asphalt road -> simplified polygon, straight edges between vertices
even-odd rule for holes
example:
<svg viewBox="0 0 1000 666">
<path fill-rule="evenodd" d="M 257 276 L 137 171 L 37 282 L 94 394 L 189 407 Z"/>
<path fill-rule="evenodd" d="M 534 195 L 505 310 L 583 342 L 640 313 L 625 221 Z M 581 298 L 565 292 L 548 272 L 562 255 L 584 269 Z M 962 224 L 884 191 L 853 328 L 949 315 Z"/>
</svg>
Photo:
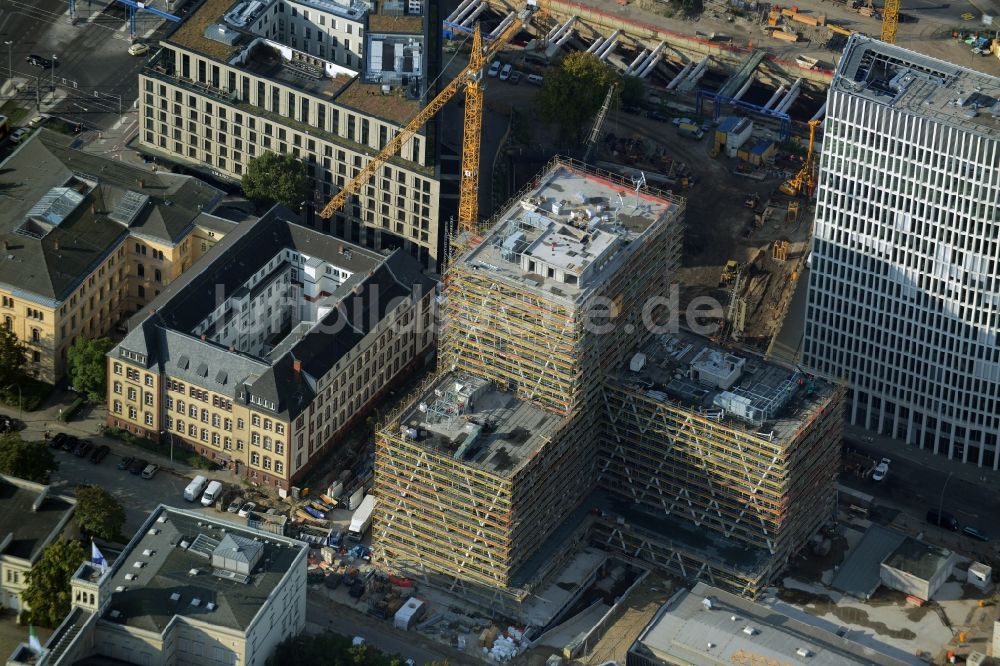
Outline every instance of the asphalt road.
<svg viewBox="0 0 1000 666">
<path fill-rule="evenodd" d="M 859 479 L 851 475 L 843 474 L 840 480 L 843 484 L 886 501 L 923 521 L 928 509 L 936 509 L 941 501 L 943 491 L 943 509 L 955 515 L 962 525 L 971 525 L 995 537 L 999 537 L 996 516 L 1000 514 L 1000 497 L 991 486 L 977 484 L 955 475 L 948 482 L 948 475 L 940 470 L 922 465 L 890 451 L 884 451 L 876 445 L 847 439 L 844 444 L 877 460 L 884 456 L 891 458 L 890 471 L 886 479 L 880 482 Z"/>
<path fill-rule="evenodd" d="M 447 660 L 454 664 L 468 663 L 470 658 L 442 645 L 437 645 L 428 639 L 413 632 L 405 633 L 395 629 L 386 621 L 375 619 L 363 613 L 325 599 L 322 591 L 310 591 L 307 600 L 307 631 L 312 632 L 327 630 L 350 637 L 361 636 L 372 646 L 387 654 L 401 655 L 405 659 L 412 659 L 418 666 L 427 663 Z"/>
<path fill-rule="evenodd" d="M 121 457 L 114 449 L 100 464 L 92 464 L 88 458 L 78 458 L 71 453 L 59 450 L 54 452 L 60 468 L 55 472 L 53 485 L 56 490 L 72 495 L 74 487 L 83 484 L 100 486 L 112 493 L 121 501 L 126 510 L 126 524 L 123 531 L 127 537 L 137 531 L 153 509 L 161 503 L 188 509 L 212 512 L 217 518 L 220 514 L 212 509 L 205 509 L 198 503 L 189 503 L 183 500 L 183 491 L 190 479 L 161 470 L 151 479 L 144 479 L 139 475 L 133 475 L 124 470 L 116 469 Z M 135 456 L 122 445 L 121 452 Z"/>
<path fill-rule="evenodd" d="M 32 106 L 38 96 L 46 96 L 55 85 L 60 100 L 54 109 L 43 109 L 46 113 L 67 117 L 97 128 L 108 128 L 118 121 L 120 112 L 129 109 L 137 96 L 137 74 L 145 58 L 128 55 L 129 38 L 124 13 L 115 2 L 77 0 L 79 22 L 72 26 L 68 17 L 66 0 L 0 0 L 0 42 L 10 41 L 9 58 L 4 61 L 2 48 L 5 44 L 0 43 L 0 72 L 7 76 L 9 67 L 15 76 L 28 81 L 28 86 L 18 97 Z M 152 40 L 164 29 L 159 20 L 140 14 L 138 33 Z M 30 65 L 24 60 L 31 53 L 52 60 L 54 55 L 58 65 L 45 71 Z"/>
</svg>

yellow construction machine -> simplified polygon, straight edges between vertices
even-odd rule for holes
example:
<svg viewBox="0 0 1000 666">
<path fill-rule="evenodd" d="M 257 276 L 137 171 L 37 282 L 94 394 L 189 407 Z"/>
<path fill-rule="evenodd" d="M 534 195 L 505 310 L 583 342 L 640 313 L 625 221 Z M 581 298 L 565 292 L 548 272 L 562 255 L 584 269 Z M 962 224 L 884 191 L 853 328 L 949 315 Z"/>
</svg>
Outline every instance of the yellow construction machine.
<svg viewBox="0 0 1000 666">
<path fill-rule="evenodd" d="M 815 183 L 813 159 L 816 128 L 821 124 L 821 120 L 814 119 L 809 121 L 809 139 L 806 158 L 801 169 L 790 179 L 784 182 L 779 186 L 779 190 L 784 194 L 794 197 L 799 196 L 804 185 L 807 193 L 811 192 Z"/>
</svg>

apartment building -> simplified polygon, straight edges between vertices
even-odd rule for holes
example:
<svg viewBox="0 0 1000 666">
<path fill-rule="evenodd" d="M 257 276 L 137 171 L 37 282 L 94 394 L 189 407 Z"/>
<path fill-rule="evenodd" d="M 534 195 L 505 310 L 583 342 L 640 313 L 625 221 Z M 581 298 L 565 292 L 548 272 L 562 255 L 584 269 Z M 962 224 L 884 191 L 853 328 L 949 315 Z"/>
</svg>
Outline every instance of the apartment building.
<svg viewBox="0 0 1000 666">
<path fill-rule="evenodd" d="M 50 492 L 49 486 L 0 474 L 0 608 L 18 612 L 24 609 L 23 594 L 28 585 L 26 575 L 48 545 L 60 536 L 73 514 L 75 507 L 74 499 Z"/>
<path fill-rule="evenodd" d="M 203 514 L 159 505 L 107 569 L 89 561 L 80 564 L 70 581 L 72 609 L 36 656 L 22 644 L 9 663 L 39 666 L 60 666 L 93 661 L 169 666 L 175 664 L 196 664 L 208 666 L 263 666 L 280 642 L 301 632 L 305 628 L 307 544 Z"/>
<path fill-rule="evenodd" d="M 558 528 L 595 485 L 597 401 L 605 366 L 621 361 L 634 340 L 644 340 L 650 334 L 642 320 L 648 293 L 665 293 L 669 275 L 677 265 L 683 201 L 627 182 L 569 161 L 555 159 L 540 176 L 534 188 L 508 203 L 480 242 L 453 261 L 444 282 L 445 322 L 440 354 L 442 372 L 416 391 L 397 414 L 391 415 L 376 439 L 374 549 L 379 562 L 410 575 L 430 576 L 488 604 L 519 604 L 541 583 L 548 568 L 532 556 L 552 551 Z"/>
<path fill-rule="evenodd" d="M 28 348 L 28 371 L 42 381 L 54 382 L 65 374 L 66 351 L 79 337 L 96 338 L 107 334 L 124 319 L 141 308 L 194 263 L 199 254 L 236 225 L 210 214 L 224 193 L 192 177 L 144 171 L 113 160 L 72 149 L 72 138 L 42 129 L 23 142 L 0 167 L 0 187 L 8 194 L 0 211 L 0 232 L 5 260 L 0 263 L 0 318 Z"/>
<path fill-rule="evenodd" d="M 219 462 L 251 480 L 287 490 L 319 460 L 358 419 L 365 417 L 383 393 L 423 361 L 433 346 L 434 283 L 423 275 L 419 263 L 402 250 L 376 252 L 352 245 L 289 220 L 298 218 L 285 209 L 276 207 L 258 220 L 245 222 L 210 250 L 196 269 L 185 274 L 131 322 L 132 330 L 108 356 L 108 424 L 146 437 L 168 439 Z"/>
<path fill-rule="evenodd" d="M 437 31 L 427 32 L 427 4 L 420 0 L 369 2 L 357 0 L 202 0 L 165 39 L 140 74 L 140 142 L 144 150 L 175 160 L 203 164 L 232 178 L 240 179 L 250 160 L 268 151 L 293 155 L 306 163 L 314 183 L 314 198 L 307 203 L 321 207 L 421 110 L 426 96 L 429 40 L 437 40 Z M 402 148 L 332 220 L 314 220 L 320 230 L 373 249 L 402 247 L 428 267 L 435 267 L 441 253 L 444 234 L 438 227 L 440 190 L 437 163 L 436 123 L 432 122 Z"/>
<path fill-rule="evenodd" d="M 818 373 L 843 380 L 848 384 L 847 419 L 851 423 L 952 459 L 999 470 L 997 397 L 1000 393 L 1000 268 L 999 166 L 995 157 L 1000 146 L 1000 79 L 858 35 L 849 41 L 829 91 L 820 166 L 802 364 Z"/>
</svg>

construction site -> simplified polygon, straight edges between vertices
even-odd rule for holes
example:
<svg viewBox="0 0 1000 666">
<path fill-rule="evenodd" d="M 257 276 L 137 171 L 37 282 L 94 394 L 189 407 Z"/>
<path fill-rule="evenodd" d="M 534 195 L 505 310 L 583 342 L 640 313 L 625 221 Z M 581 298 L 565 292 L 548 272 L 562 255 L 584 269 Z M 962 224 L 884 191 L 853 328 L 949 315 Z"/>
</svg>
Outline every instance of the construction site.
<svg viewBox="0 0 1000 666">
<path fill-rule="evenodd" d="M 487 588 L 468 592 L 489 599 L 501 593 L 519 602 L 556 557 L 550 549 L 541 565 L 527 562 L 593 487 L 595 403 L 605 368 L 622 360 L 626 350 L 651 335 L 641 319 L 648 296 L 666 292 L 669 277 L 678 262 L 683 212 L 683 201 L 567 160 L 555 160 L 529 189 L 504 208 L 487 231 L 454 260 L 444 282 L 445 325 L 439 350 L 441 370 L 377 436 L 375 476 L 379 502 L 375 523 L 375 549 L 381 560 L 410 576 L 431 571 L 451 578 L 450 586 L 474 584 Z"/>
<path fill-rule="evenodd" d="M 587 553 L 590 543 L 624 561 L 692 580 L 701 579 L 748 596 L 755 596 L 832 514 L 840 441 L 840 392 L 832 386 L 754 357 L 732 355 L 693 334 L 659 332 L 649 325 L 662 314 L 655 298 L 664 296 L 678 261 L 684 201 L 568 160 L 555 160 L 452 260 L 442 295 L 445 324 L 439 351 L 439 370 L 381 426 L 376 440 L 374 557 L 392 572 L 456 594 L 467 601 L 541 627 L 561 611 L 557 604 L 538 610 L 554 577 L 566 569 L 578 572 L 572 589 L 582 589 L 603 561 Z"/>
<path fill-rule="evenodd" d="M 680 333 L 659 335 L 648 343 L 604 382 L 598 470 L 599 486 L 619 496 L 617 519 L 597 521 L 594 539 L 607 547 L 653 563 L 688 580 L 694 578 L 754 598 L 823 524 L 833 519 L 836 507 L 834 481 L 839 471 L 842 421 L 842 389 L 756 357 L 727 351 L 698 336 Z"/>
</svg>

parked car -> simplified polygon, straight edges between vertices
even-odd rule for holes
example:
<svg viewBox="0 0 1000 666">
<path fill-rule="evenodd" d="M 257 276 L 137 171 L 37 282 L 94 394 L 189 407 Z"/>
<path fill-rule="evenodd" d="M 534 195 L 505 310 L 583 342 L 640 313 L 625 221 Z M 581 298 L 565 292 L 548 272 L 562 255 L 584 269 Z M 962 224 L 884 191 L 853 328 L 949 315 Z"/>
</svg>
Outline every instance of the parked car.
<svg viewBox="0 0 1000 666">
<path fill-rule="evenodd" d="M 647 115 L 647 117 L 653 120 L 661 122 L 667 122 L 669 119 L 669 117 L 658 111 L 650 111 Z"/>
<path fill-rule="evenodd" d="M 242 505 L 243 501 L 241 497 L 237 496 L 228 504 L 227 508 L 227 512 L 234 513 L 238 513 Z"/>
<path fill-rule="evenodd" d="M 953 515 L 945 511 L 930 510 L 927 513 L 926 519 L 928 523 L 953 531 L 959 531 L 960 527 L 957 518 Z"/>
<path fill-rule="evenodd" d="M 623 112 L 634 115 L 642 115 L 642 108 L 638 106 L 632 105 L 624 105 L 622 108 Z"/>
<path fill-rule="evenodd" d="M 515 70 L 511 73 L 509 82 L 516 85 L 521 81 L 522 75 L 520 71 Z"/>
<path fill-rule="evenodd" d="M 512 70 L 512 66 L 509 62 L 502 67 L 499 73 L 499 79 L 502 81 L 506 81 L 510 78 Z"/>
<path fill-rule="evenodd" d="M 48 69 L 53 66 L 53 62 L 41 56 L 35 54 L 26 55 L 26 62 L 34 66 L 44 69 Z"/>
<path fill-rule="evenodd" d="M 157 472 L 160 467 L 156 464 L 148 464 L 141 473 L 142 479 L 152 479 Z"/>
<path fill-rule="evenodd" d="M 36 128 L 43 124 L 47 119 L 47 117 L 43 115 L 37 115 L 30 120 L 29 125 L 30 128 Z"/>
<path fill-rule="evenodd" d="M 107 456 L 110 451 L 110 447 L 105 444 L 99 446 L 95 448 L 90 457 L 90 461 L 95 464 L 99 464 Z"/>
<path fill-rule="evenodd" d="M 543 84 L 543 76 L 536 74 L 529 74 L 526 78 L 527 83 L 534 85 L 539 85 L 539 86 Z"/>
<path fill-rule="evenodd" d="M 127 470 L 131 465 L 133 461 L 134 463 L 135 458 L 130 456 L 126 456 L 121 459 L 117 466 L 117 469 L 122 470 Z"/>
<path fill-rule="evenodd" d="M 50 447 L 57 449 L 62 448 L 63 445 L 68 436 L 66 433 L 60 433 L 55 434 L 49 441 Z"/>
<path fill-rule="evenodd" d="M 10 136 L 11 142 L 16 144 L 19 143 L 29 134 L 30 130 L 26 128 L 17 128 Z"/>
<path fill-rule="evenodd" d="M 61 448 L 65 451 L 70 452 L 76 448 L 80 441 L 78 438 L 72 435 L 66 435 Z"/>
<path fill-rule="evenodd" d="M 989 535 L 983 532 L 972 526 L 966 526 L 961 529 L 962 533 L 975 539 L 985 542 L 989 542 L 991 538 Z"/>
<path fill-rule="evenodd" d="M 139 43 L 133 43 L 128 49 L 128 54 L 135 56 L 139 56 L 144 55 L 149 52 L 149 47 L 147 44 Z"/>
<path fill-rule="evenodd" d="M 880 462 L 875 466 L 872 476 L 872 481 L 880 481 L 884 480 L 888 473 L 891 460 L 887 458 L 882 458 Z"/>
<path fill-rule="evenodd" d="M 672 121 L 673 124 L 678 127 L 683 124 L 694 124 L 694 122 L 691 118 L 683 117 L 678 118 L 674 118 Z"/>
<path fill-rule="evenodd" d="M 136 475 L 140 475 L 146 468 L 149 463 L 146 459 L 134 459 L 130 464 L 128 468 L 129 473 Z"/>
<path fill-rule="evenodd" d="M 238 516 L 242 518 L 247 518 L 257 507 L 256 503 L 252 502 L 246 502 L 241 507 L 238 512 Z"/>
<path fill-rule="evenodd" d="M 21 429 L 24 425 L 13 417 L 4 415 L 0 417 L 0 433 L 4 434 L 14 432 Z"/>
<path fill-rule="evenodd" d="M 501 67 L 501 62 L 498 60 L 494 60 L 491 64 L 488 70 L 487 75 L 490 77 L 497 77 L 500 71 Z"/>
<path fill-rule="evenodd" d="M 79 444 L 76 447 L 73 452 L 77 457 L 83 458 L 87 456 L 94 448 L 94 444 L 87 440 L 80 440 Z"/>
</svg>

